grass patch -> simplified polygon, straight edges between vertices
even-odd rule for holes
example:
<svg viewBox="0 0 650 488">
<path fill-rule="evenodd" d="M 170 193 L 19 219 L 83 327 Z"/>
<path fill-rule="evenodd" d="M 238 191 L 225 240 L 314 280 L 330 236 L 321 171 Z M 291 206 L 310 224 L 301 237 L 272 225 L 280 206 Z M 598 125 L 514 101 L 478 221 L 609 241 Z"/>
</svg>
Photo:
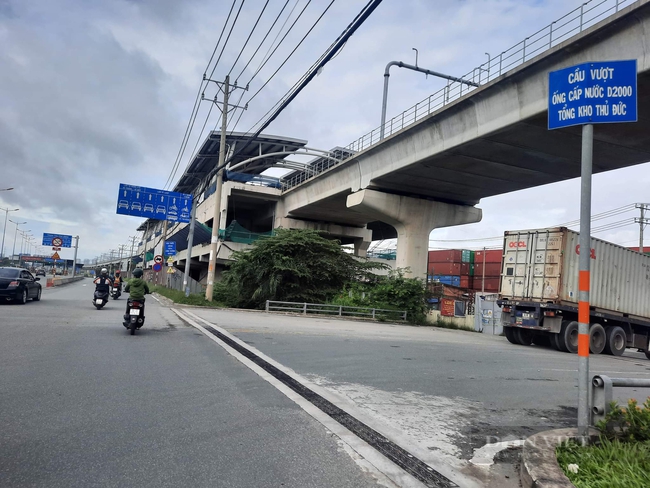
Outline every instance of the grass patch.
<svg viewBox="0 0 650 488">
<path fill-rule="evenodd" d="M 184 292 L 156 285 L 150 290 L 159 294 L 173 301 L 174 303 L 198 306 L 203 306 L 215 308 L 223 308 L 224 306 L 222 303 L 214 301 L 211 302 L 205 299 L 204 295 L 194 294 L 190 294 L 187 298 Z"/>
<path fill-rule="evenodd" d="M 584 447 L 575 441 L 568 441 L 560 445 L 556 450 L 558 462 L 571 482 L 578 488 L 647 488 L 650 484 L 650 442 L 625 443 L 618 440 L 609 440 L 602 435 L 599 443 Z"/>
</svg>

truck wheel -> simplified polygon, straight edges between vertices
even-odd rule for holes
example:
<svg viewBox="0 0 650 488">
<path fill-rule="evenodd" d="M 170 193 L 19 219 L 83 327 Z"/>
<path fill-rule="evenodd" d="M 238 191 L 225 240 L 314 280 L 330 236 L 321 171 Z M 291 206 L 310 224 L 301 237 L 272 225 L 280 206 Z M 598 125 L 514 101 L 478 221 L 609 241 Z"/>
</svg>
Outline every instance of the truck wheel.
<svg viewBox="0 0 650 488">
<path fill-rule="evenodd" d="M 519 343 L 516 338 L 515 335 L 515 329 L 511 327 L 504 327 L 504 332 L 507 339 L 510 343 L 518 345 Z"/>
<path fill-rule="evenodd" d="M 547 347 L 551 345 L 551 338 L 545 333 L 538 333 L 533 336 L 533 338 L 532 343 L 537 346 Z"/>
<path fill-rule="evenodd" d="M 519 344 L 527 346 L 531 345 L 533 337 L 533 333 L 530 331 L 525 329 L 517 328 L 515 331 L 515 338 Z"/>
<path fill-rule="evenodd" d="M 564 352 L 559 342 L 560 334 L 558 333 L 552 333 L 550 336 L 550 342 L 552 347 L 558 351 L 563 352 Z"/>
<path fill-rule="evenodd" d="M 601 354 L 605 348 L 607 340 L 606 333 L 604 327 L 597 323 L 591 325 L 589 330 L 590 340 L 589 347 L 591 354 Z"/>
<path fill-rule="evenodd" d="M 578 348 L 578 330 L 579 326 L 578 322 L 574 321 L 563 321 L 558 339 L 558 341 L 563 351 L 571 353 L 576 353 Z"/>
<path fill-rule="evenodd" d="M 613 326 L 608 328 L 606 332 L 607 338 L 605 349 L 604 349 L 606 353 L 616 356 L 621 356 L 626 348 L 626 336 L 625 332 L 621 327 L 617 326 Z"/>
</svg>

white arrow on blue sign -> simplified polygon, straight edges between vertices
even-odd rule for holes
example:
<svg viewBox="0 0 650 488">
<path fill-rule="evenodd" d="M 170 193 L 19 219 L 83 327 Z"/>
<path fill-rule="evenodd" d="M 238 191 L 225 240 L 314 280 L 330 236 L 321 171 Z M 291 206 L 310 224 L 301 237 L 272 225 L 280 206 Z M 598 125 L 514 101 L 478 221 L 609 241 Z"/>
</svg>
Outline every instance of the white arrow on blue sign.
<svg viewBox="0 0 650 488">
<path fill-rule="evenodd" d="M 548 128 L 553 129 L 576 125 L 606 123 L 637 122 L 637 60 L 612 61 L 585 63 L 549 73 Z"/>
</svg>

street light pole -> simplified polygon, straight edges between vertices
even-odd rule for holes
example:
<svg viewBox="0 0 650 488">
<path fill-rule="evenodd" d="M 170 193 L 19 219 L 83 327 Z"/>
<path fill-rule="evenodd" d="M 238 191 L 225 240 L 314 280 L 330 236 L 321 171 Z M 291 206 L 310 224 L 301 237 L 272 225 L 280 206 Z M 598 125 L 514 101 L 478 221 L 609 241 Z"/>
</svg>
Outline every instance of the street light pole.
<svg viewBox="0 0 650 488">
<path fill-rule="evenodd" d="M 3 232 L 2 244 L 0 248 L 0 260 L 5 257 L 4 252 L 5 237 L 6 231 L 7 221 L 8 217 L 8 213 L 12 211 L 17 211 L 20 209 L 16 208 L 17 209 L 0 208 L 0 210 L 4 210 L 5 212 L 5 219 L 4 223 Z"/>
<path fill-rule="evenodd" d="M 14 235 L 14 240 L 12 252 L 12 261 L 15 254 L 16 236 L 17 238 L 18 230 L 18 226 L 21 225 L 25 224 L 27 222 L 16 222 L 10 219 L 8 220 L 16 225 L 16 231 Z"/>
<path fill-rule="evenodd" d="M 74 236 L 74 237 L 76 241 L 75 242 L 73 262 L 72 277 L 74 277 L 75 276 L 76 268 L 77 255 L 79 239 L 79 236 Z"/>
</svg>

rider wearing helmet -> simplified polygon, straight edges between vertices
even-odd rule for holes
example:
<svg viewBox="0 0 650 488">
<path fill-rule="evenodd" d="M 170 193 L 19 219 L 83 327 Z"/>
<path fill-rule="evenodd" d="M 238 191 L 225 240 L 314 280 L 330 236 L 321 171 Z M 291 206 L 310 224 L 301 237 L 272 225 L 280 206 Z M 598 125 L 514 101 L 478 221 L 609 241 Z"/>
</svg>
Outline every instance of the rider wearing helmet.
<svg viewBox="0 0 650 488">
<path fill-rule="evenodd" d="M 100 276 L 95 279 L 94 283 L 96 286 L 95 292 L 109 293 L 110 289 L 112 285 L 112 281 L 108 275 L 108 271 L 106 268 L 102 268 L 101 271 Z"/>
<path fill-rule="evenodd" d="M 150 290 L 146 282 L 143 278 L 142 280 L 143 272 L 141 268 L 136 268 L 133 272 L 133 278 L 127 281 L 125 288 L 125 292 L 128 292 L 130 295 L 127 301 L 126 312 L 124 316 L 124 326 L 128 328 L 129 312 L 130 305 L 132 300 L 136 300 L 142 302 L 142 317 L 144 320 L 144 310 L 145 294 L 151 294 Z"/>
<path fill-rule="evenodd" d="M 122 281 L 121 272 L 118 268 L 118 270 L 116 270 L 113 278 L 113 282 L 114 286 L 118 286 L 120 291 L 122 290 Z"/>
</svg>

